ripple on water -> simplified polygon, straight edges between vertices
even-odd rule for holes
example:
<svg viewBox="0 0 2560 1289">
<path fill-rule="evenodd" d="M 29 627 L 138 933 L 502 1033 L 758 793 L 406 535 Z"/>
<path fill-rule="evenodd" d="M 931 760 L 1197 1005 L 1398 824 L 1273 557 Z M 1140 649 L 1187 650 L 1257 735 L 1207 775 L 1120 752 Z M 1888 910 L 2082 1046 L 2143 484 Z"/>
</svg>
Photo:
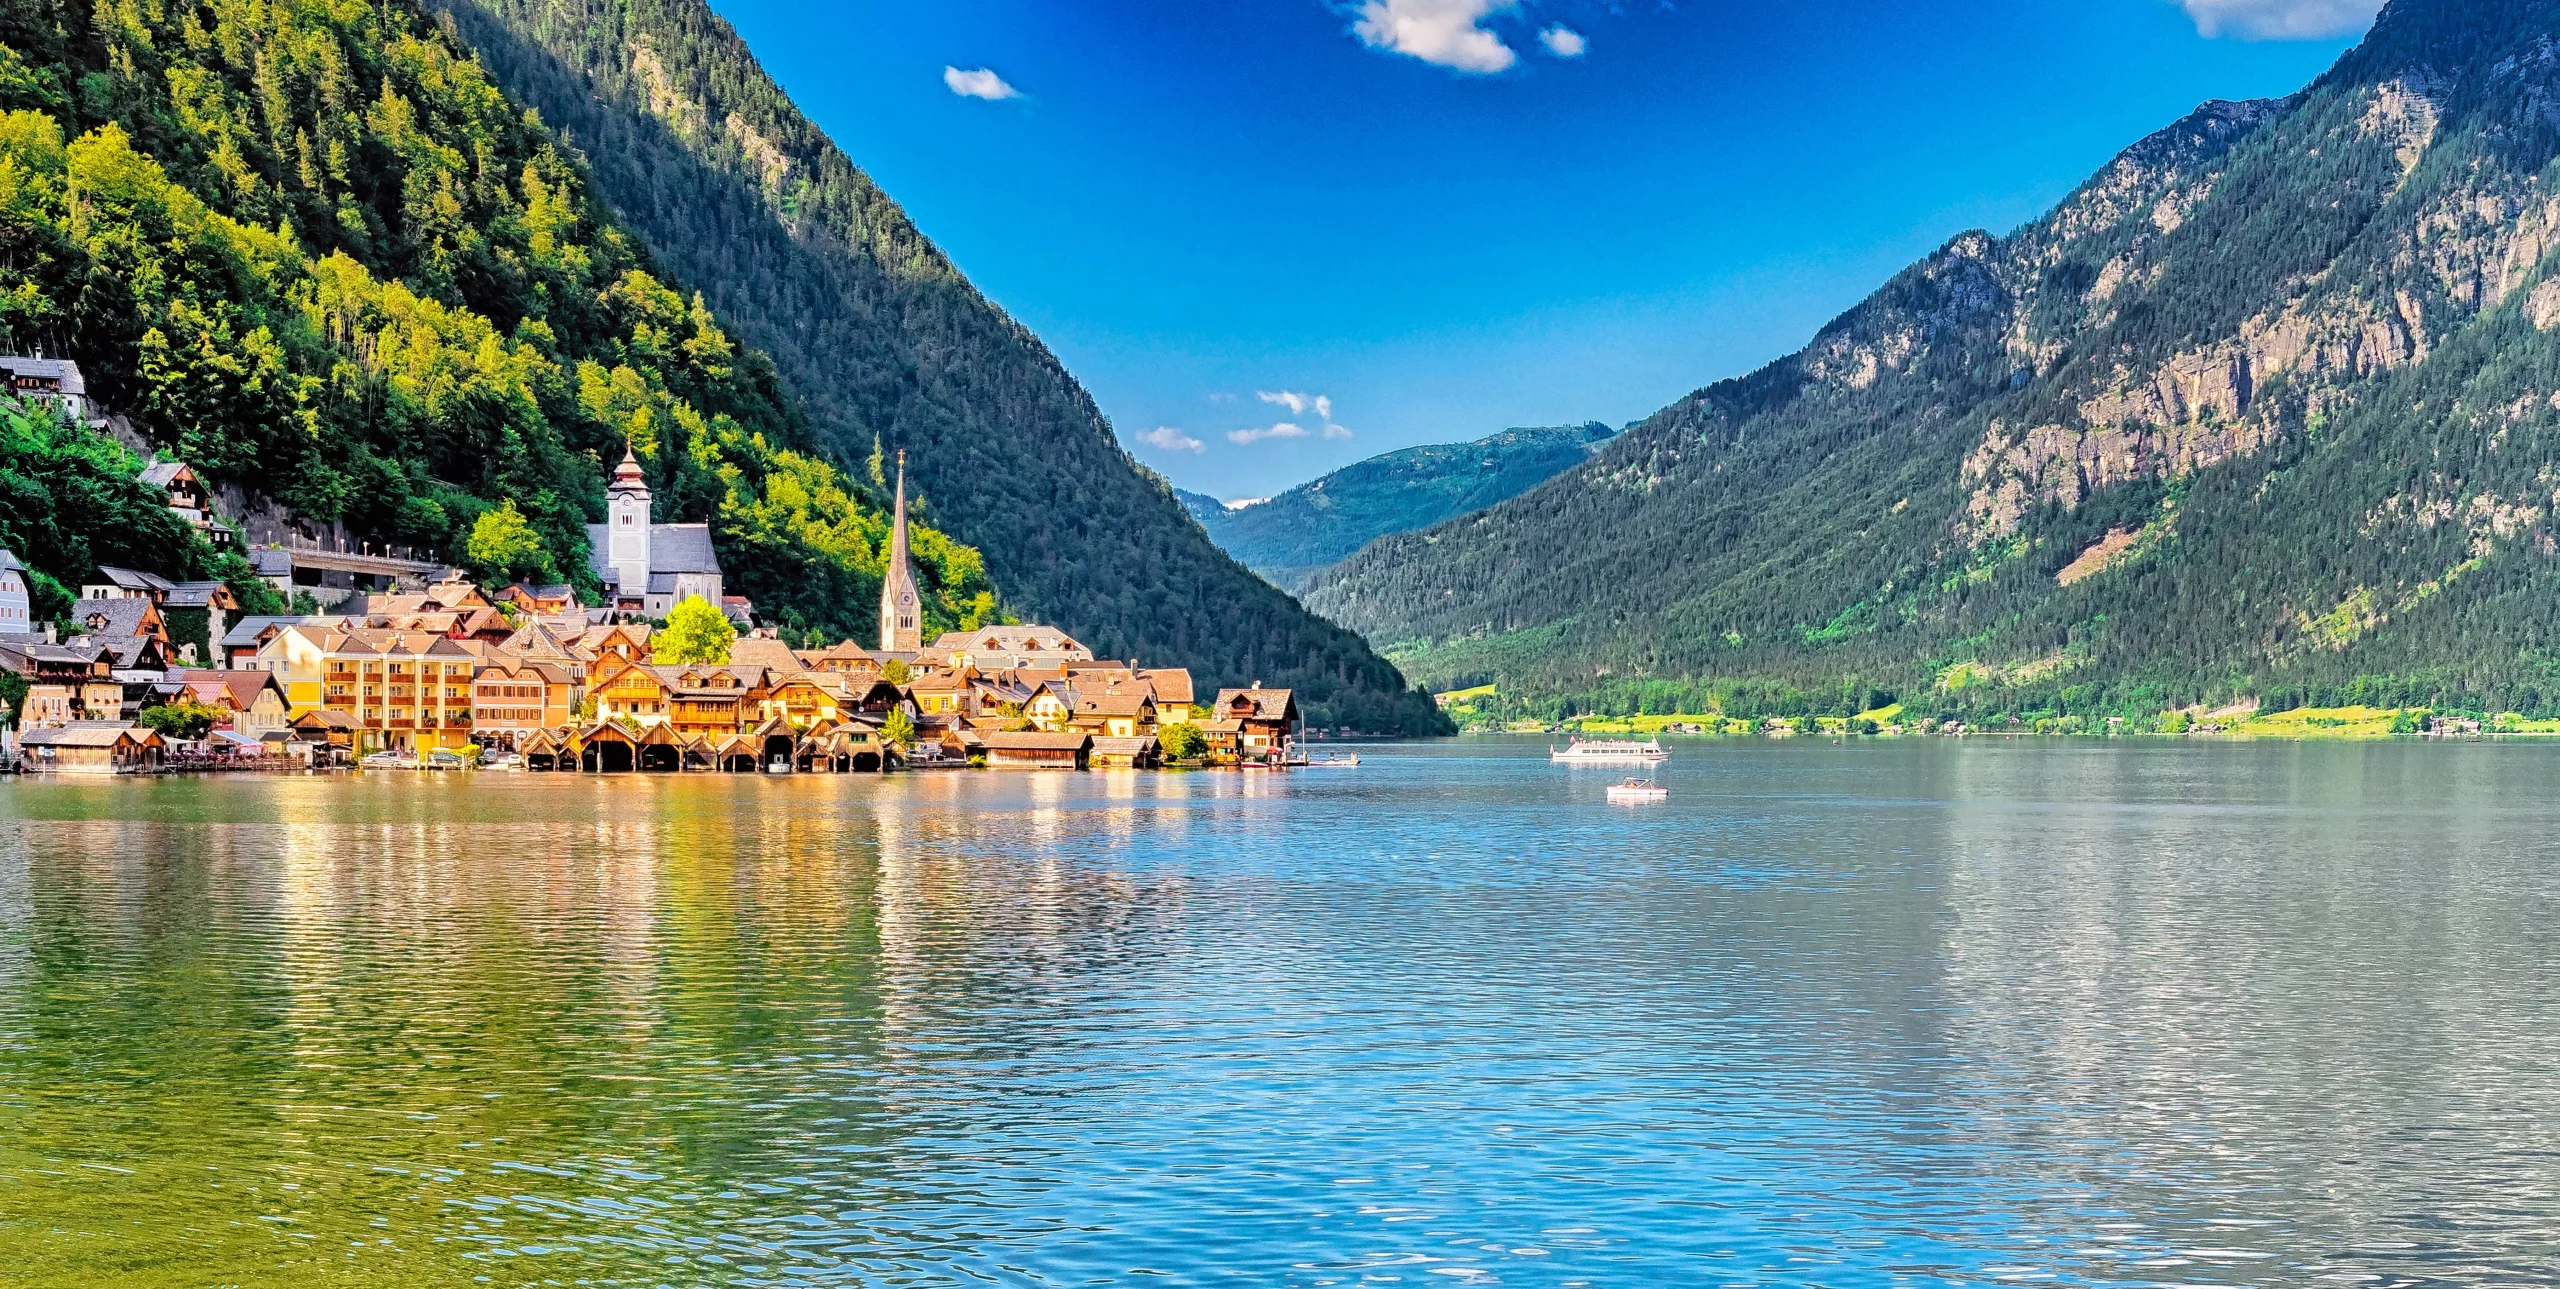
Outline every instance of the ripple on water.
<svg viewBox="0 0 2560 1289">
<path fill-rule="evenodd" d="M 1602 775 L 1554 769 L 1527 743 L 1380 749 L 1357 771 L 1319 775 L 949 775 L 840 780 L 361 777 L 0 787 L 0 1284 L 1099 1284 L 1213 1279 L 1302 1284 L 2484 1284 L 2558 1281 L 2552 1005 L 2556 749 L 1691 742 L 1667 768 L 1669 808 L 1606 809 Z"/>
</svg>

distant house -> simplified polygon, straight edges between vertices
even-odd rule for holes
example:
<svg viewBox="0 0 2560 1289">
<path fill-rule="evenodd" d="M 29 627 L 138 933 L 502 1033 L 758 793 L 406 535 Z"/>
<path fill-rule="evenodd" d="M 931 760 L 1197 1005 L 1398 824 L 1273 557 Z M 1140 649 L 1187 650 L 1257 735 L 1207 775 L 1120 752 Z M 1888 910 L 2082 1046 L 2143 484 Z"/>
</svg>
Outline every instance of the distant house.
<svg viewBox="0 0 2560 1289">
<path fill-rule="evenodd" d="M 35 631 L 30 589 L 25 568 L 11 551 L 0 547 L 0 635 L 28 634 Z"/>
<path fill-rule="evenodd" d="M 975 669 L 985 671 L 1063 668 L 1067 663 L 1092 661 L 1094 656 L 1090 649 L 1058 629 L 1032 624 L 986 626 L 970 632 L 948 632 L 936 639 L 931 651 L 946 656 L 953 670 Z"/>
<path fill-rule="evenodd" d="M 111 566 L 99 566 L 97 581 L 84 584 L 81 591 L 82 600 L 147 599 L 156 605 L 166 603 L 176 584 L 155 574 Z"/>
<path fill-rule="evenodd" d="M 250 740 L 262 739 L 268 732 L 287 730 L 289 723 L 288 705 L 283 686 L 272 673 L 249 670 L 187 670 L 172 674 L 192 700 L 228 712 L 230 730 Z"/>
<path fill-rule="evenodd" d="M 569 725 L 573 718 L 577 701 L 577 682 L 566 668 L 552 663 L 499 660 L 482 666 L 474 678 L 471 729 L 485 740 L 520 741 L 537 732 Z"/>
<path fill-rule="evenodd" d="M 69 359 L 0 355 L 0 372 L 5 372 L 11 393 L 24 402 L 49 402 L 60 408 L 74 421 L 85 422 L 93 419 L 93 407 L 86 394 L 84 378 L 76 362 Z"/>
<path fill-rule="evenodd" d="M 1213 723 L 1234 722 L 1237 728 L 1237 748 L 1246 759 L 1257 759 L 1283 749 L 1296 738 L 1300 715 L 1290 689 L 1264 689 L 1258 682 L 1250 688 L 1221 690 L 1212 708 Z"/>
<path fill-rule="evenodd" d="M 217 521 L 212 507 L 210 492 L 198 475 L 185 463 L 174 461 L 155 461 L 144 468 L 139 476 L 140 481 L 162 491 L 166 496 L 170 510 L 188 523 L 217 548 L 226 547 L 234 540 L 232 530 Z"/>
<path fill-rule="evenodd" d="M 519 582 L 500 590 L 494 598 L 497 602 L 511 604 L 527 615 L 559 614 L 574 609 L 576 605 L 574 587 L 568 584 L 535 585 Z"/>
<path fill-rule="evenodd" d="M 989 768 L 1084 769 L 1088 767 L 1093 741 L 1091 736 L 1078 731 L 1060 732 L 1030 731 L 986 731 L 979 734 Z"/>
<path fill-rule="evenodd" d="M 1089 762 L 1095 768 L 1123 768 L 1146 769 L 1155 768 L 1161 764 L 1161 749 L 1156 737 L 1150 734 L 1136 737 L 1097 737 L 1092 740 Z"/>
<path fill-rule="evenodd" d="M 715 607 L 724 604 L 723 577 L 706 524 L 652 524 L 650 494 L 637 458 L 627 451 L 607 490 L 607 523 L 589 526 L 591 568 L 604 586 L 610 607 L 662 620 L 675 604 L 697 594 Z"/>
<path fill-rule="evenodd" d="M 19 739 L 25 766 L 35 772 L 88 773 L 110 774 L 157 769 L 166 743 L 155 731 L 118 722 L 81 722 L 70 725 L 27 730 Z"/>
</svg>

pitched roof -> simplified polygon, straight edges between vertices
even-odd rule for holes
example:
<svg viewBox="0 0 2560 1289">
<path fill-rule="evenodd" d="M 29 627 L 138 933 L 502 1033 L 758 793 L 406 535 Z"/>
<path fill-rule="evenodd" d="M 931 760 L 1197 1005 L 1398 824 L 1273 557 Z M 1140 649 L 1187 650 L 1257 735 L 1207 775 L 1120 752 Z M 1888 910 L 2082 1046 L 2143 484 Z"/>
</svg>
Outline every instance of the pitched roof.
<svg viewBox="0 0 2560 1289">
<path fill-rule="evenodd" d="M 1072 692 L 1072 711 L 1079 716 L 1136 716 L 1153 703 L 1152 695 L 1144 690 L 1132 690 L 1117 692 L 1094 692 L 1079 689 Z"/>
<path fill-rule="evenodd" d="M 1091 751 L 1103 755 L 1140 755 L 1154 749 L 1159 742 L 1154 735 L 1128 737 L 1094 737 Z"/>
<path fill-rule="evenodd" d="M 164 594 L 173 589 L 175 584 L 155 574 L 112 566 L 99 566 L 98 572 L 102 581 L 127 591 L 144 591 Z"/>
<path fill-rule="evenodd" d="M 733 665 L 761 667 L 769 671 L 794 675 L 806 669 L 804 662 L 785 642 L 775 638 L 747 636 L 734 640 L 729 656 Z"/>
<path fill-rule="evenodd" d="M 1227 716 L 1239 698 L 1248 699 L 1252 705 L 1252 719 L 1271 721 L 1287 720 L 1294 703 L 1292 690 L 1283 688 L 1230 688 L 1219 691 L 1214 709 L 1221 718 Z"/>
<path fill-rule="evenodd" d="M 85 395 L 85 383 L 76 361 L 62 358 L 42 358 L 0 354 L 0 368 L 21 377 L 57 381 L 63 393 Z"/>
<path fill-rule="evenodd" d="M 241 618 L 236 624 L 230 627 L 217 643 L 217 647 L 226 650 L 257 647 L 260 643 L 259 637 L 272 629 L 277 631 L 314 620 L 305 617 L 286 615 L 255 615 Z"/>
<path fill-rule="evenodd" d="M 1189 705 L 1196 699 L 1192 677 L 1186 668 L 1163 668 L 1159 669 L 1145 669 L 1138 672 L 1138 677 L 1152 687 L 1159 703 Z"/>
<path fill-rule="evenodd" d="M 259 547 L 251 550 L 248 554 L 251 565 L 262 578 L 290 577 L 293 569 L 292 553 L 288 550 L 280 547 Z"/>
<path fill-rule="evenodd" d="M 707 524 L 650 524 L 649 567 L 653 582 L 658 574 L 721 574 Z M 601 581 L 618 586 L 619 575 L 607 558 L 609 525 L 592 524 L 588 526 L 591 567 Z"/>
<path fill-rule="evenodd" d="M 13 570 L 24 570 L 25 567 L 11 551 L 4 547 L 0 547 L 0 571 Z"/>
<path fill-rule="evenodd" d="M 192 471 L 181 461 L 170 460 L 154 462 L 144 468 L 138 477 L 141 482 L 165 489 L 175 482 L 181 473 L 192 475 Z"/>
<path fill-rule="evenodd" d="M 177 674 L 177 678 L 201 701 L 209 701 L 217 697 L 225 699 L 233 710 L 246 712 L 252 709 L 262 691 L 275 689 L 280 699 L 284 696 L 272 673 L 260 671 L 190 669 Z"/>
<path fill-rule="evenodd" d="M 1082 750 L 1093 744 L 1092 736 L 1081 732 L 1001 731 L 987 731 L 980 735 L 986 747 L 992 751 L 1015 750 Z"/>
<path fill-rule="evenodd" d="M 164 742 L 155 731 L 119 722 L 74 722 L 69 725 L 28 730 L 18 735 L 22 746 L 85 747 L 112 747 L 129 739 L 147 746 L 160 745 Z"/>
<path fill-rule="evenodd" d="M 204 608 L 231 601 L 229 589 L 224 582 L 207 580 L 176 583 L 167 594 L 169 607 Z"/>
</svg>

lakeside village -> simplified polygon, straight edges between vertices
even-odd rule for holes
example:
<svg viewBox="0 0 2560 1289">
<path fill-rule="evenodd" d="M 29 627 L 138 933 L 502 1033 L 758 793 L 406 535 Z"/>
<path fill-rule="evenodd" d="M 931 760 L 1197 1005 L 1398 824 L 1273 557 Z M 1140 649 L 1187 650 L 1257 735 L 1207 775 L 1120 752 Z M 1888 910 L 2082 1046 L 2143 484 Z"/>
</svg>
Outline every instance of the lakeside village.
<svg viewBox="0 0 2560 1289">
<path fill-rule="evenodd" d="M 608 602 L 581 607 L 568 585 L 480 588 L 454 569 L 362 551 L 253 547 L 253 565 L 281 592 L 341 591 L 340 612 L 233 619 L 239 604 L 222 582 L 176 583 L 132 570 L 102 567 L 81 590 L 71 635 L 34 621 L 23 566 L 0 549 L 0 667 L 25 683 L 15 730 L 0 729 L 0 767 L 31 773 L 134 774 L 186 769 L 496 766 L 546 772 L 872 773 L 921 768 L 1150 769 L 1174 765 L 1274 769 L 1302 763 L 1300 713 L 1289 689 L 1226 688 L 1199 706 L 1188 670 L 1101 659 L 1067 633 L 1044 625 L 994 625 L 922 642 L 919 593 L 910 564 L 902 461 L 875 648 L 792 649 L 725 588 L 707 525 L 651 523 L 650 492 L 628 451 L 608 484 L 605 524 L 589 526 L 592 565 Z M 217 532 L 203 484 L 181 463 L 158 462 L 143 473 L 192 524 Z M 675 635 L 714 653 L 709 660 L 657 661 Z M 172 642 L 172 622 L 207 646 Z"/>
</svg>

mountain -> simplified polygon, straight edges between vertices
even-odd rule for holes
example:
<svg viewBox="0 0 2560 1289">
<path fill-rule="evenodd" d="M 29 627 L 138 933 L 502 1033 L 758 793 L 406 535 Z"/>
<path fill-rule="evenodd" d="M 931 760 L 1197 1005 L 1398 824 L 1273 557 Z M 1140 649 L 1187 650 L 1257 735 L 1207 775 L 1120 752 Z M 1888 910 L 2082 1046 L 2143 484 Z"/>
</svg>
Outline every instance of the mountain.
<svg viewBox="0 0 2560 1289">
<path fill-rule="evenodd" d="M 2278 101 L 2212 104 L 2125 152 L 2043 218 L 2005 237 L 1969 232 L 1899 275 L 1788 358 L 1692 393 L 1629 430 L 1591 462 L 1487 511 L 1377 542 L 1308 588 L 1309 605 L 1386 643 L 1416 677 L 1439 686 L 1495 682 L 1520 705 L 1555 710 L 1849 711 L 1891 694 L 1917 710 L 2091 718 L 2251 697 L 2274 706 L 2353 702 L 2549 712 L 2560 703 L 2560 263 L 2560 1 L 2391 0 L 2366 40 L 2305 91 Z"/>
<path fill-rule="evenodd" d="M 592 586 L 584 524 L 602 519 L 605 464 L 630 447 L 643 459 L 663 519 L 709 522 L 732 586 L 793 626 L 834 633 L 865 622 L 861 596 L 877 594 L 886 500 L 830 463 L 765 357 L 742 345 L 595 200 L 583 169 L 424 12 L 397 4 L 224 8 L 0 3 L 0 345 L 76 358 L 92 396 L 201 473 L 287 507 L 304 521 L 362 539 L 436 549 L 488 576 L 555 576 Z M 103 550 L 146 567 L 219 571 L 199 552 L 132 550 L 134 533 L 104 532 L 117 510 L 83 505 L 1 517 L 50 587 L 85 583 Z M 937 532 L 919 537 L 930 617 L 955 628 L 986 618 L 996 603 L 977 553 Z M 38 436 L 13 436 L 11 472 L 104 460 Z"/>
<path fill-rule="evenodd" d="M 1291 588 L 1381 536 L 1418 529 L 1506 500 L 1585 460 L 1615 432 L 1596 421 L 1585 425 L 1512 429 L 1465 443 L 1411 447 L 1366 459 L 1249 507 L 1204 511 L 1185 501 L 1219 546 L 1278 585 Z"/>
<path fill-rule="evenodd" d="M 1225 504 L 1216 497 L 1175 488 L 1174 494 L 1178 501 L 1191 516 L 1205 527 L 1225 511 Z"/>
<path fill-rule="evenodd" d="M 1126 455 L 1093 400 L 1031 333 L 984 298 L 888 197 L 795 108 L 726 23 L 698 0 L 448 0 L 445 12 L 497 81 L 578 147 L 598 194 L 670 271 L 700 286 L 714 315 L 771 358 L 781 383 L 808 410 L 816 438 L 847 460 L 904 449 L 927 514 L 977 545 L 1009 608 L 1072 630 L 1103 654 L 1190 667 L 1205 685 L 1265 683 L 1296 688 L 1312 724 L 1388 733 L 1444 732 L 1446 719 L 1360 638 L 1315 616 L 1215 548 L 1167 487 Z"/>
</svg>

